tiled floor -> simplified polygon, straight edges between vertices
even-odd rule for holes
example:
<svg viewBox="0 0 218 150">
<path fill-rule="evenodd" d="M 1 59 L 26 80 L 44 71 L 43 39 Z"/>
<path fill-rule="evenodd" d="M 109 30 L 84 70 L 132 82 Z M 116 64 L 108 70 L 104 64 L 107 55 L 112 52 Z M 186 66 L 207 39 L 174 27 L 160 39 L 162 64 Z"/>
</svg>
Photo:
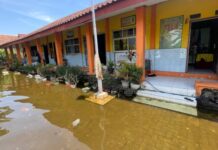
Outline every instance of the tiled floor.
<svg viewBox="0 0 218 150">
<path fill-rule="evenodd" d="M 187 96 L 195 96 L 195 81 L 198 80 L 205 81 L 216 82 L 218 81 L 202 79 L 192 78 L 186 78 L 168 77 L 164 77 L 158 76 L 156 77 L 147 77 L 143 84 L 144 85 L 144 89 L 148 90 L 159 91 L 176 94 L 179 94 Z"/>
</svg>

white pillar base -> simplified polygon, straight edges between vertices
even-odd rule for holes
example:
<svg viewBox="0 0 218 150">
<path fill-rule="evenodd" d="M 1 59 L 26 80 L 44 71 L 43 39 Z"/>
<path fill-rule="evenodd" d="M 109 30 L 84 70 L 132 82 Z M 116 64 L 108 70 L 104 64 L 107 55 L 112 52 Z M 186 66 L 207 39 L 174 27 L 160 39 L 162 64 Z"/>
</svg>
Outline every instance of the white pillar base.
<svg viewBox="0 0 218 150">
<path fill-rule="evenodd" d="M 103 99 L 107 97 L 108 95 L 108 93 L 106 92 L 102 92 L 100 93 L 96 93 L 95 95 L 96 99 Z"/>
</svg>

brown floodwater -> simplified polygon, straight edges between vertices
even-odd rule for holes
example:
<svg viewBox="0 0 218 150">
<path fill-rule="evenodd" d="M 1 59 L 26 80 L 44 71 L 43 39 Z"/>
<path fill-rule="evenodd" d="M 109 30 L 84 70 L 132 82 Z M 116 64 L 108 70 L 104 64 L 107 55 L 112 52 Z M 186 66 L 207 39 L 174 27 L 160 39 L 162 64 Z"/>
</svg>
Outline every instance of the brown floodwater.
<svg viewBox="0 0 218 150">
<path fill-rule="evenodd" d="M 218 123 L 207 119 L 203 119 L 198 117 L 194 117 L 170 111 L 119 99 L 115 99 L 104 106 L 100 106 L 83 100 L 84 96 L 80 89 L 74 89 L 61 85 L 50 85 L 46 83 L 38 83 L 33 79 L 29 79 L 22 75 L 17 75 L 11 74 L 7 76 L 0 76 L 0 91 L 12 90 L 17 92 L 11 95 L 9 94 L 0 98 L 0 149 L 5 150 L 17 149 L 20 150 L 63 150 L 74 149 L 83 150 L 87 149 L 100 150 L 122 150 L 167 149 L 214 150 L 218 150 Z M 73 122 L 79 119 L 80 121 L 77 126 L 73 126 Z"/>
</svg>

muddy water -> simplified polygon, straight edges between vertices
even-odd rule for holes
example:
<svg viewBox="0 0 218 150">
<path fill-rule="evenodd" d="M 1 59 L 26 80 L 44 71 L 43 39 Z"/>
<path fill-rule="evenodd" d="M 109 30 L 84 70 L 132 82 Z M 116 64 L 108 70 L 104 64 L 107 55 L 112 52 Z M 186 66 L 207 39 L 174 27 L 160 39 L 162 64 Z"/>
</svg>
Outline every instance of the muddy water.
<svg viewBox="0 0 218 150">
<path fill-rule="evenodd" d="M 0 98 L 0 107 L 9 109 L 5 115 L 0 115 L 1 119 L 6 120 L 0 123 L 0 131 L 5 130 L 4 134 L 0 134 L 0 145 L 1 149 L 44 149 L 50 149 L 54 150 L 65 149 L 80 149 L 109 150 L 116 150 L 161 149 L 188 149 L 217 150 L 218 146 L 218 123 L 203 119 L 152 107 L 131 102 L 116 99 L 104 106 L 99 106 L 95 104 L 85 101 L 80 98 L 82 94 L 79 89 L 71 89 L 63 85 L 53 86 L 43 83 L 37 83 L 32 79 L 28 79 L 21 75 L 15 75 L 11 74 L 8 76 L 0 76 L 0 91 L 7 90 L 13 90 L 17 92 L 12 95 Z M 75 128 L 71 123 L 77 119 L 81 119 L 79 123 Z"/>
</svg>

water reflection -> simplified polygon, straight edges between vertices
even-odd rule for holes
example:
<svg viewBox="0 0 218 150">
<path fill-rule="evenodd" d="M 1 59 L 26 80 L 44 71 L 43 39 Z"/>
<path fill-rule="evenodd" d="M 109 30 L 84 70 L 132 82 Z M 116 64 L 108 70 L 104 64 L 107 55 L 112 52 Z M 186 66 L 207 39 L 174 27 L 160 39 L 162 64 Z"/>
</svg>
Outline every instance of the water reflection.
<svg viewBox="0 0 218 150">
<path fill-rule="evenodd" d="M 89 149 L 87 146 L 77 140 L 73 135 L 73 134 L 64 129 L 62 129 L 51 124 L 43 117 L 44 113 L 48 112 L 47 110 L 37 109 L 30 103 L 22 103 L 18 101 L 21 100 L 28 99 L 28 97 L 22 96 L 7 96 L 0 98 L 1 101 L 0 104 L 2 112 L 0 116 L 1 120 L 0 122 L 0 126 L 3 130 L 0 130 L 0 141 L 1 149 L 7 150 L 18 149 L 26 150 L 35 149 L 51 149 L 55 150 L 66 149 L 74 149 L 74 148 L 83 150 L 84 149 Z"/>
<path fill-rule="evenodd" d="M 7 107 L 0 107 L 0 123 L 5 122 L 11 121 L 10 120 L 10 118 L 8 118 L 5 116 L 9 114 L 14 110 L 10 109 L 7 105 Z M 6 129 L 4 129 L 0 127 L 0 136 L 2 136 L 8 133 L 9 131 Z"/>
<path fill-rule="evenodd" d="M 15 110 L 21 110 L 25 114 L 31 114 L 31 116 L 23 116 L 23 118 L 28 118 L 21 127 L 18 122 L 22 117 L 18 118 L 16 123 L 13 119 L 4 127 L 10 131 L 8 135 L 11 133 L 11 137 L 9 137 L 4 142 L 13 142 L 9 139 L 15 139 L 17 130 L 21 133 L 29 133 L 28 139 L 24 138 L 29 142 L 35 143 L 46 144 L 40 142 L 46 140 L 49 144 L 59 143 L 55 145 L 59 148 L 67 144 L 69 149 L 74 148 L 74 144 L 68 144 L 71 143 L 80 143 L 77 145 L 82 145 L 84 149 L 89 148 L 97 150 L 103 149 L 107 150 L 134 149 L 206 149 L 214 150 L 217 149 L 218 145 L 217 139 L 218 135 L 218 123 L 169 111 L 148 106 L 120 100 L 114 100 L 104 106 L 100 106 L 80 99 L 86 96 L 78 89 L 72 89 L 63 85 L 53 86 L 43 83 L 37 84 L 34 80 L 28 79 L 22 76 L 15 76 L 13 85 L 8 89 L 12 90 L 16 90 L 16 95 L 25 95 L 31 98 L 29 98 L 15 103 L 26 107 L 23 109 L 17 109 L 10 107 Z M 80 118 L 80 125 L 73 127 L 72 122 Z M 55 139 L 57 135 L 64 135 L 65 140 Z M 23 126 L 29 126 L 29 131 L 21 130 Z M 64 133 L 61 130 L 59 133 L 59 128 L 64 129 Z M 14 110 L 13 115 L 19 114 Z M 55 147 L 48 147 L 51 149 L 58 149 Z M 18 127 L 13 129 L 12 125 Z M 37 138 L 35 137 L 43 137 L 43 139 Z M 2 145 L 1 140 L 0 136 L 0 145 Z M 70 134 L 72 136 L 66 136 Z"/>
</svg>

